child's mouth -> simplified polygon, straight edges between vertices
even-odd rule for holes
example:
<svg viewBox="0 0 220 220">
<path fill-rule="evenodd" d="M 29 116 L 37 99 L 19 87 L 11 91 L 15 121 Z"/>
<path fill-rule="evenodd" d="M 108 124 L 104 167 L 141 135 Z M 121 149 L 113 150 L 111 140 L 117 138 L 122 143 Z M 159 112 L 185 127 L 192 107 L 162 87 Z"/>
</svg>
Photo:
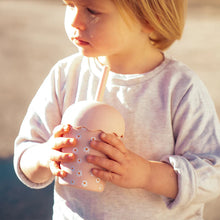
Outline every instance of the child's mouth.
<svg viewBox="0 0 220 220">
<path fill-rule="evenodd" d="M 90 44 L 86 41 L 82 40 L 79 38 L 76 37 L 71 39 L 76 45 L 81 46 L 85 46 Z"/>
</svg>

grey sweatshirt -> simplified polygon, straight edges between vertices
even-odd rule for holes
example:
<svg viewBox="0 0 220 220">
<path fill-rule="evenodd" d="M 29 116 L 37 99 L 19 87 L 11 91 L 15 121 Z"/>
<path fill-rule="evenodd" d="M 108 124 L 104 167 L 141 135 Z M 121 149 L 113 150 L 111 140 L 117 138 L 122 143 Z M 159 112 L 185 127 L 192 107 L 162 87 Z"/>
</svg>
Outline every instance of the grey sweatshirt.
<svg viewBox="0 0 220 220">
<path fill-rule="evenodd" d="M 72 187 L 59 185 L 55 177 L 54 202 L 54 214 L 53 219 L 87 219 L 91 220 L 140 219 L 152 219 L 156 220 L 167 219 L 174 220 L 202 219 L 204 203 L 218 195 L 220 191 L 220 127 L 214 105 L 205 87 L 198 77 L 185 65 L 175 60 L 166 57 L 162 63 L 152 71 L 142 74 L 122 74 L 110 72 L 104 96 L 104 102 L 116 108 L 124 116 L 126 127 L 124 141 L 126 148 L 149 160 L 163 161 L 170 164 L 178 175 L 178 195 L 174 200 L 150 193 L 142 189 L 125 189 L 109 183 L 106 184 L 104 192 L 100 193 L 80 190 Z M 15 142 L 14 167 L 18 176 L 23 183 L 32 188 L 43 188 L 50 184 L 54 179 L 41 184 L 32 183 L 23 174 L 19 166 L 20 159 L 24 151 L 34 145 L 39 145 L 47 141 L 51 135 L 54 127 L 60 124 L 65 109 L 73 103 L 84 100 L 94 100 L 98 83 L 101 76 L 102 66 L 93 58 L 87 58 L 76 54 L 60 61 L 54 66 L 33 99 L 22 124 L 19 134 Z"/>
</svg>

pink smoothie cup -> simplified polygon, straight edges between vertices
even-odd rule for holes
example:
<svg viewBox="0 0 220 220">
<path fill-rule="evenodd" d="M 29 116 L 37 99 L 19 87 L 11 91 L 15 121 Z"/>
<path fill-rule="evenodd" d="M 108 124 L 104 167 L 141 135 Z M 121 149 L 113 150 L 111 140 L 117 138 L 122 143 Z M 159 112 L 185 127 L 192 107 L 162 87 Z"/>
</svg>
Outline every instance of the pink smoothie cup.
<svg viewBox="0 0 220 220">
<path fill-rule="evenodd" d="M 108 68 L 105 68 L 103 74 L 96 97 L 96 101 L 82 101 L 74 104 L 68 107 L 63 116 L 61 124 L 69 124 L 73 127 L 68 134 L 64 137 L 72 137 L 77 139 L 77 143 L 75 147 L 63 148 L 62 152 L 74 153 L 76 157 L 74 161 L 66 163 L 61 163 L 61 168 L 67 172 L 67 176 L 63 178 L 59 178 L 59 183 L 62 185 L 66 185 L 86 190 L 94 191 L 98 192 L 102 192 L 104 189 L 105 182 L 100 179 L 96 177 L 91 173 L 91 169 L 96 167 L 94 165 L 87 162 L 85 157 L 89 154 L 105 157 L 103 154 L 95 150 L 90 147 L 90 142 L 93 140 L 100 140 L 99 136 L 101 132 L 112 133 L 116 135 L 120 138 L 124 136 L 125 128 L 125 123 L 123 118 L 117 110 L 111 106 L 101 102 L 104 92 L 105 85 L 107 78 L 108 72 Z"/>
</svg>

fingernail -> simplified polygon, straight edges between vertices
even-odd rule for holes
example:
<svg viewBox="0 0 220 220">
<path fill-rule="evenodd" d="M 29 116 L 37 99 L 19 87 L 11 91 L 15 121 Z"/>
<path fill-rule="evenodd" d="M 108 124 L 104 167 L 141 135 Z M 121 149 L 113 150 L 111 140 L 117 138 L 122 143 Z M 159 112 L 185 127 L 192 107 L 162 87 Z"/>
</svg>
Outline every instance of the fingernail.
<svg viewBox="0 0 220 220">
<path fill-rule="evenodd" d="M 90 145 L 91 147 L 94 146 L 96 141 L 95 140 L 91 140 L 93 141 L 90 141 Z"/>
<path fill-rule="evenodd" d="M 87 161 L 92 161 L 93 157 L 92 155 L 89 155 L 86 157 Z"/>
<path fill-rule="evenodd" d="M 106 137 L 106 134 L 105 133 L 101 133 L 101 137 L 104 138 Z"/>
<path fill-rule="evenodd" d="M 60 172 L 59 170 L 59 173 L 61 177 L 65 177 L 67 174 L 67 173 L 61 170 Z"/>
<path fill-rule="evenodd" d="M 67 125 L 69 124 L 65 125 L 64 124 L 63 128 L 65 131 L 68 130 L 69 126 Z"/>
<path fill-rule="evenodd" d="M 75 143 L 75 139 L 73 138 L 71 138 L 70 141 L 71 144 L 74 144 Z"/>
<path fill-rule="evenodd" d="M 98 170 L 94 168 L 93 167 L 92 172 L 95 176 L 98 172 Z"/>
<path fill-rule="evenodd" d="M 71 153 L 67 156 L 71 159 L 74 159 L 75 157 L 76 156 L 72 153 Z"/>
</svg>

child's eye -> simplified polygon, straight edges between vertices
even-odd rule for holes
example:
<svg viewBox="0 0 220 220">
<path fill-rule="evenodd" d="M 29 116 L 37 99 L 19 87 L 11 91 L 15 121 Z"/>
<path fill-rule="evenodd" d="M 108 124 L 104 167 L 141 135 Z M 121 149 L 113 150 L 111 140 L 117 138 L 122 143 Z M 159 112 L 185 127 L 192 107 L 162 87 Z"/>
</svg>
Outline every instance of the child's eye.
<svg viewBox="0 0 220 220">
<path fill-rule="evenodd" d="M 96 11 L 89 8 L 87 8 L 87 10 L 90 14 L 95 15 L 101 14 L 100 13 Z"/>
</svg>

